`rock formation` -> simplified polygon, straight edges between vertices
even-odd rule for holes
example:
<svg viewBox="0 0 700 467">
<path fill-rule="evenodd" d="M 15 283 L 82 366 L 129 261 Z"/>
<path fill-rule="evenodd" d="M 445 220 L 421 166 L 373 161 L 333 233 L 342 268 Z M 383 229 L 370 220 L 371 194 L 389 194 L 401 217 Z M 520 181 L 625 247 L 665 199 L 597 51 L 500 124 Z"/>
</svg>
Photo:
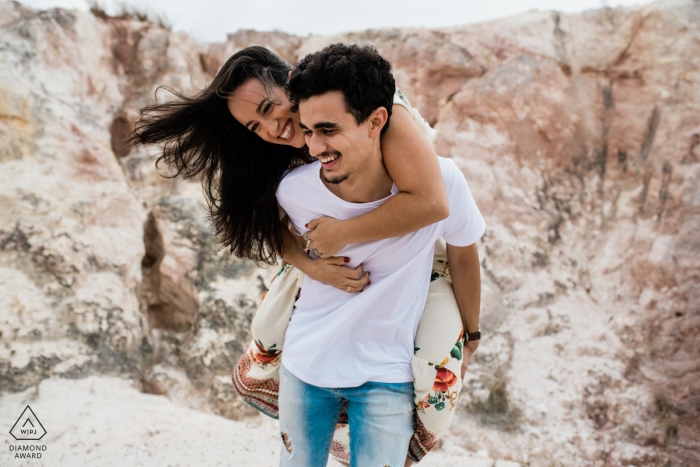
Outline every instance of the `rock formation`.
<svg viewBox="0 0 700 467">
<path fill-rule="evenodd" d="M 700 4 L 696 1 L 665 0 L 642 7 L 593 10 L 578 14 L 535 12 L 492 22 L 440 30 L 378 30 L 324 37 L 238 31 L 222 44 L 203 45 L 149 23 L 64 10 L 32 11 L 15 2 L 0 3 L 0 242 L 0 391 L 20 391 L 50 376 L 78 378 L 95 373 L 130 376 L 143 391 L 161 394 L 233 419 L 249 413 L 232 394 L 227 374 L 246 344 L 250 319 L 269 273 L 219 251 L 203 215 L 198 185 L 160 176 L 153 163 L 159 148 L 125 147 L 137 109 L 153 101 L 156 87 L 162 83 L 189 94 L 206 85 L 226 57 L 248 44 L 266 45 L 291 62 L 332 42 L 373 43 L 394 66 L 398 85 L 438 131 L 437 153 L 454 159 L 465 174 L 489 226 L 480 246 L 484 276 L 483 341 L 471 365 L 455 426 L 445 442 L 525 465 L 694 465 L 700 461 L 700 51 Z"/>
</svg>

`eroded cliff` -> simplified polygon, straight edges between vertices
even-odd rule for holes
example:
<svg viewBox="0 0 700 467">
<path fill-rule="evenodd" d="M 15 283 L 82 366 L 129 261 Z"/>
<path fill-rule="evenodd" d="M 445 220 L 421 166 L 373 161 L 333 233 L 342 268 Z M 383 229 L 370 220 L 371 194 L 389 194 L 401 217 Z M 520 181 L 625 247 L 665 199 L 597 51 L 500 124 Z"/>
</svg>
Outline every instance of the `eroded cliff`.
<svg viewBox="0 0 700 467">
<path fill-rule="evenodd" d="M 157 148 L 125 147 L 137 109 L 153 101 L 155 88 L 162 83 L 189 94 L 206 85 L 226 57 L 246 45 L 268 45 L 291 63 L 331 42 L 373 43 L 393 64 L 398 85 L 438 131 L 437 153 L 454 159 L 465 174 L 489 227 L 480 247 L 484 274 L 483 341 L 471 367 L 460 410 L 447 443 L 528 465 L 692 465 L 700 460 L 700 93 L 700 6 L 699 2 L 667 0 L 641 8 L 596 10 L 574 15 L 542 12 L 446 30 L 380 30 L 326 37 L 240 31 L 221 44 L 203 45 L 148 23 L 63 10 L 33 11 L 13 2 L 0 3 L 0 303 L 1 309 L 0 390 L 17 392 L 50 376 L 77 378 L 91 374 L 119 374 L 131 376 L 143 391 L 162 394 L 234 419 L 248 413 L 232 393 L 227 373 L 247 343 L 249 323 L 268 273 L 219 251 L 201 210 L 199 186 L 159 176 L 153 164 Z"/>
</svg>

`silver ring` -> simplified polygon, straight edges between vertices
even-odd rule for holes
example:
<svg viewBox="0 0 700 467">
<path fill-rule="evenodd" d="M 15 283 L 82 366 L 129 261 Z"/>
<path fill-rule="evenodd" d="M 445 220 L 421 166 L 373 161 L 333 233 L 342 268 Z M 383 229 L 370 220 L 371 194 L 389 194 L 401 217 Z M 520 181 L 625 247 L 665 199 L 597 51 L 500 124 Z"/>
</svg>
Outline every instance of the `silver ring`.
<svg viewBox="0 0 700 467">
<path fill-rule="evenodd" d="M 308 237 L 308 232 L 304 232 L 306 233 L 303 233 L 302 237 L 308 242 L 310 242 L 310 239 Z"/>
</svg>

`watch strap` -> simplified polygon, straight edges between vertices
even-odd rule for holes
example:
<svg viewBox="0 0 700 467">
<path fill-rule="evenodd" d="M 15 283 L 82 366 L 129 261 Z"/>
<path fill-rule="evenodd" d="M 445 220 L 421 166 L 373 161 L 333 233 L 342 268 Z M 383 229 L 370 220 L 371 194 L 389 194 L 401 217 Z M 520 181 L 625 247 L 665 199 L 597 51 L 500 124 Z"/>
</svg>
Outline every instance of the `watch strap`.
<svg viewBox="0 0 700 467">
<path fill-rule="evenodd" d="M 471 341 L 477 341 L 481 339 L 481 335 L 480 331 L 476 331 L 478 332 L 470 333 L 465 333 L 464 343 Z"/>
</svg>

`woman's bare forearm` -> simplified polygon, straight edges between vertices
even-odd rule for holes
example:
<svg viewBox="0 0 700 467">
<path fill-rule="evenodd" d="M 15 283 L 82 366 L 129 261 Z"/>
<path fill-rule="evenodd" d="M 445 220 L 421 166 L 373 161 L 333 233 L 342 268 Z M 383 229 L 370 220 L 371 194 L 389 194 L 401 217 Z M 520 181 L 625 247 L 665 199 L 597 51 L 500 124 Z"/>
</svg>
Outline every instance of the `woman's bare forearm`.
<svg viewBox="0 0 700 467">
<path fill-rule="evenodd" d="M 284 228 L 283 232 L 284 242 L 284 252 L 282 256 L 283 260 L 291 264 L 303 272 L 306 276 L 349 293 L 359 293 L 370 283 L 369 272 L 365 271 L 360 263 L 354 270 L 346 266 L 350 259 L 345 257 L 335 257 L 324 259 L 312 259 L 302 246 L 303 239 Z"/>
<path fill-rule="evenodd" d="M 343 221 L 340 228 L 343 232 L 344 243 L 348 244 L 365 242 L 400 236 L 413 232 L 436 222 L 443 220 L 446 216 L 442 208 L 420 194 L 415 194 L 400 192 L 388 200 L 376 209 L 360 216 Z"/>
<path fill-rule="evenodd" d="M 294 235 L 285 227 L 283 229 L 284 250 L 281 256 L 284 261 L 291 264 L 303 272 L 308 275 L 313 265 L 313 259 L 309 257 L 303 247 L 301 246 L 299 238 Z"/>
<path fill-rule="evenodd" d="M 431 144 L 422 133 L 407 110 L 399 105 L 394 105 L 389 130 L 382 136 L 381 143 L 383 159 L 388 172 L 400 192 L 375 210 L 358 217 L 344 221 L 343 226 L 348 243 L 357 243 L 404 235 L 446 218 L 449 214 L 449 205 L 437 156 Z"/>
<path fill-rule="evenodd" d="M 438 158 L 431 144 L 405 108 L 395 104 L 389 128 L 382 137 L 381 144 L 383 160 L 387 170 L 399 192 L 376 209 L 360 216 L 342 221 L 321 218 L 310 223 L 313 231 L 308 234 L 313 241 L 312 246 L 322 253 L 323 257 L 331 256 L 341 250 L 345 245 L 405 235 L 444 219 L 449 215 L 449 206 Z"/>
</svg>

